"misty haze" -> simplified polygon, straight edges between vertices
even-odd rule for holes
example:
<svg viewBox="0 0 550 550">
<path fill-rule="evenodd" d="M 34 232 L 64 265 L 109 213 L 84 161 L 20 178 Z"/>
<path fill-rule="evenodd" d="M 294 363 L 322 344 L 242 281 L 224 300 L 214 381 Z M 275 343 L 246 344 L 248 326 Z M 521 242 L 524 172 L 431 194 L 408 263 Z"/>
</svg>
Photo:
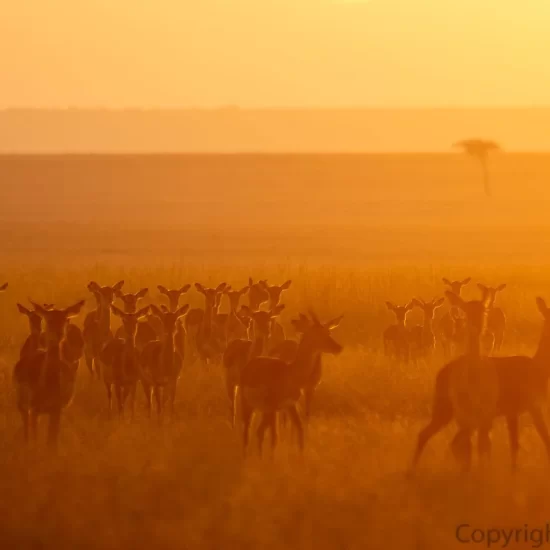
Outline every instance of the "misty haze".
<svg viewBox="0 0 550 550">
<path fill-rule="evenodd" d="M 550 503 L 548 407 L 550 364 L 550 118 L 548 65 L 550 8 L 546 1 L 326 0 L 170 0 L 28 1 L 4 5 L 0 22 L 0 231 L 0 548 L 337 549 L 543 548 L 548 545 Z"/>
</svg>

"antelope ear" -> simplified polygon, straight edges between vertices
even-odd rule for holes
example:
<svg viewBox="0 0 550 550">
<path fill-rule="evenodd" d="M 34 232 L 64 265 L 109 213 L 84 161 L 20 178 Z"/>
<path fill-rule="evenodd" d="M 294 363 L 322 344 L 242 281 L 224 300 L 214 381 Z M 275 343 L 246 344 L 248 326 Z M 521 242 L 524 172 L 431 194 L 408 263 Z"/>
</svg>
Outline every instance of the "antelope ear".
<svg viewBox="0 0 550 550">
<path fill-rule="evenodd" d="M 120 289 L 115 289 L 114 292 L 115 296 L 121 299 L 125 298 L 124 297 L 124 295 Z"/>
<path fill-rule="evenodd" d="M 395 305 L 392 303 L 388 301 L 384 302 L 386 303 L 388 309 L 392 311 L 396 310 L 395 309 Z"/>
<path fill-rule="evenodd" d="M 416 307 L 423 308 L 424 306 L 420 299 L 414 298 L 413 298 L 410 303 L 414 307 Z"/>
<path fill-rule="evenodd" d="M 217 293 L 219 293 L 223 292 L 227 285 L 227 283 L 223 282 L 218 285 L 215 290 L 216 290 Z"/>
<path fill-rule="evenodd" d="M 461 309 L 463 309 L 464 305 L 464 300 L 451 291 L 446 291 L 445 294 L 446 297 L 450 303 L 452 305 Z"/>
<path fill-rule="evenodd" d="M 32 312 L 20 303 L 17 303 L 17 307 L 20 313 L 25 314 L 23 315 L 28 315 Z"/>
<path fill-rule="evenodd" d="M 250 276 L 249 279 L 248 285 L 249 287 L 254 285 L 253 280 Z"/>
<path fill-rule="evenodd" d="M 499 285 L 496 289 L 497 292 L 504 290 L 507 286 L 508 285 L 504 283 L 504 284 Z"/>
<path fill-rule="evenodd" d="M 223 294 L 227 294 L 232 291 L 232 289 L 231 285 L 227 285 L 222 292 Z"/>
<path fill-rule="evenodd" d="M 168 294 L 168 290 L 165 286 L 161 285 L 157 285 L 157 288 L 161 294 L 167 295 Z"/>
<path fill-rule="evenodd" d="M 452 284 L 450 280 L 446 278 L 442 278 L 442 282 L 447 285 L 449 286 L 453 285 Z"/>
<path fill-rule="evenodd" d="M 205 290 L 204 286 L 200 283 L 195 283 L 194 287 L 195 285 L 196 290 L 204 295 L 205 294 Z"/>
<path fill-rule="evenodd" d="M 100 287 L 95 281 L 91 281 L 87 286 L 88 290 L 91 292 L 99 292 L 101 288 Z"/>
<path fill-rule="evenodd" d="M 282 290 L 286 290 L 291 286 L 292 280 L 287 280 L 281 287 Z"/>
<path fill-rule="evenodd" d="M 118 282 L 112 287 L 115 292 L 123 287 L 125 281 L 123 280 L 121 280 Z"/>
<path fill-rule="evenodd" d="M 119 317 L 123 317 L 124 314 L 123 311 L 113 304 L 111 304 L 111 310 L 115 315 Z"/>
<path fill-rule="evenodd" d="M 148 292 L 148 288 L 142 288 L 135 294 L 135 298 L 138 299 L 140 299 L 144 297 Z"/>
<path fill-rule="evenodd" d="M 162 319 L 163 314 L 162 313 L 160 309 L 155 304 L 151 304 L 150 307 L 151 312 L 156 316 Z"/>
<path fill-rule="evenodd" d="M 185 304 L 176 311 L 175 314 L 178 319 L 186 315 L 189 309 L 189 304 Z"/>
<path fill-rule="evenodd" d="M 444 304 L 445 299 L 442 297 L 440 298 L 435 300 L 433 304 L 434 309 L 436 309 L 440 307 Z"/>
<path fill-rule="evenodd" d="M 536 297 L 536 303 L 539 310 L 543 316 L 547 316 L 546 315 L 548 311 L 548 308 L 544 299 L 540 297 Z"/>
<path fill-rule="evenodd" d="M 136 314 L 135 313 L 137 319 L 139 319 L 145 316 L 149 313 L 150 306 L 145 306 L 145 307 L 138 310 Z"/>
<path fill-rule="evenodd" d="M 73 305 L 66 308 L 65 309 L 64 311 L 68 318 L 74 317 L 78 315 L 81 311 L 85 303 L 85 300 L 81 300 Z"/>
<path fill-rule="evenodd" d="M 164 304 L 162 304 L 161 303 L 160 308 L 163 313 L 169 313 L 170 311 L 168 307 Z"/>
<path fill-rule="evenodd" d="M 8 288 L 8 284 L 7 282 L 3 284 L 0 287 L 0 292 L 6 290 Z"/>
<path fill-rule="evenodd" d="M 285 304 L 281 304 L 277 306 L 270 312 L 270 317 L 273 318 L 277 317 L 285 308 Z"/>
<path fill-rule="evenodd" d="M 343 318 L 343 314 L 331 320 L 326 323 L 325 322 L 325 326 L 328 330 L 332 330 L 337 327 L 338 327 Z"/>
<path fill-rule="evenodd" d="M 463 286 L 468 284 L 471 280 L 471 277 L 469 277 L 465 278 L 465 279 L 461 281 L 461 283 Z"/>
</svg>

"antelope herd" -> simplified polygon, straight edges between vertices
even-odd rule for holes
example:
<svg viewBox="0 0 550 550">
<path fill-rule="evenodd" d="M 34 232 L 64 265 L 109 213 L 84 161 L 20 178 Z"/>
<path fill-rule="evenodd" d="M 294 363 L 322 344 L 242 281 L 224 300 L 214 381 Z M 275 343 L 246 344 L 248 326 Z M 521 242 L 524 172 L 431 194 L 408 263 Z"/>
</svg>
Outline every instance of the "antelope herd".
<svg viewBox="0 0 550 550">
<path fill-rule="evenodd" d="M 32 309 L 17 303 L 18 311 L 29 319 L 29 335 L 23 344 L 13 373 L 18 409 L 22 417 L 25 440 L 35 439 L 39 415 L 49 415 L 48 442 L 54 446 L 57 442 L 62 410 L 68 406 L 74 394 L 78 365 L 83 355 L 91 378 L 104 383 L 107 399 L 107 409 L 110 416 L 114 394 L 118 416 L 123 417 L 127 404 L 133 418 L 137 388 L 141 384 L 145 397 L 147 414 L 151 417 L 153 397 L 159 421 L 163 419 L 165 407 L 173 414 L 177 387 L 184 365 L 198 360 L 206 364 L 221 364 L 234 427 L 238 404 L 242 412 L 243 440 L 246 452 L 253 413 L 257 412 L 261 417 L 257 432 L 260 454 L 265 430 L 271 429 L 273 448 L 277 441 L 276 419 L 281 411 L 286 413 L 296 431 L 300 450 L 304 445 L 302 419 L 297 405 L 301 395 L 305 396 L 305 415 L 309 416 L 313 393 L 321 378 L 321 353 L 339 354 L 342 349 L 329 332 L 339 324 L 341 317 L 322 324 L 313 312 L 292 321 L 301 341 L 288 339 L 276 318 L 286 307 L 280 303 L 282 295 L 291 285 L 290 280 L 279 286 L 249 279 L 249 284 L 236 291 L 224 282 L 212 289 L 195 282 L 194 288 L 204 296 L 204 308 L 189 309 L 189 305 L 180 305 L 180 299 L 190 290 L 191 284 L 172 290 L 158 284 L 159 294 L 168 300 L 168 306 L 151 304 L 140 308 L 139 303 L 148 293 L 147 287 L 133 293 L 123 293 L 124 280 L 107 287 L 92 281 L 87 287 L 96 300 L 96 308 L 87 314 L 81 329 L 70 321 L 82 311 L 84 300 L 62 310 L 51 304 L 40 304 L 30 301 Z M 228 296 L 229 313 L 219 313 L 223 296 Z M 113 314 L 121 320 L 121 326 L 114 332 L 112 325 Z M 239 306 L 240 301 L 247 293 L 248 305 Z M 118 299 L 124 304 L 121 309 L 114 303 Z M 267 310 L 260 309 L 266 303 Z"/>
<path fill-rule="evenodd" d="M 177 385 L 185 366 L 196 362 L 221 365 L 234 429 L 240 409 L 245 453 L 253 414 L 258 413 L 257 440 L 260 454 L 265 433 L 269 428 L 273 449 L 277 443 L 277 419 L 281 412 L 295 430 L 300 450 L 304 447 L 303 421 L 298 402 L 303 395 L 305 419 L 310 417 L 312 398 L 322 376 L 322 353 L 337 355 L 343 350 L 330 333 L 340 323 L 342 316 L 322 324 L 312 311 L 290 321 L 300 340 L 288 339 L 278 318 L 286 306 L 280 302 L 283 294 L 292 285 L 290 280 L 279 286 L 249 279 L 248 285 L 236 290 L 224 282 L 212 289 L 195 282 L 194 288 L 204 297 L 204 307 L 191 309 L 179 301 L 192 288 L 189 284 L 172 290 L 158 284 L 158 292 L 169 304 L 138 306 L 148 293 L 147 287 L 135 293 L 123 293 L 124 280 L 106 287 L 91 281 L 87 287 L 96 300 L 96 308 L 86 315 L 82 329 L 70 322 L 84 307 L 84 300 L 62 310 L 53 305 L 30 302 L 32 309 L 17 303 L 18 311 L 28 318 L 30 330 L 13 373 L 18 409 L 22 417 L 25 440 L 36 437 L 38 415 L 49 415 L 48 441 L 55 446 L 58 437 L 61 413 L 73 398 L 79 361 L 83 355 L 91 377 L 104 384 L 110 416 L 114 394 L 118 415 L 123 418 L 127 402 L 133 417 L 137 387 L 142 386 L 148 417 L 152 414 L 153 397 L 159 422 L 167 405 L 173 415 Z M 428 301 L 415 298 L 402 307 L 386 301 L 387 308 L 395 314 L 395 321 L 382 334 L 385 355 L 404 364 L 430 359 L 439 346 L 448 362 L 437 372 L 431 422 L 419 433 L 411 470 L 415 468 L 427 442 L 454 419 L 459 427 L 450 448 L 464 470 L 469 470 L 472 458 L 472 436 L 477 433 L 480 459 L 486 459 L 491 451 L 490 434 L 495 418 L 503 416 L 508 426 L 513 470 L 517 467 L 519 415 L 528 411 L 550 457 L 550 439 L 542 410 L 550 368 L 550 310 L 540 297 L 535 301 L 543 319 L 542 337 L 534 357 L 517 356 L 497 357 L 492 354 L 501 350 L 507 321 L 502 309 L 494 305 L 497 294 L 507 286 L 489 287 L 479 283 L 480 300 L 465 301 L 461 293 L 472 279 L 452 281 L 443 278 L 449 308 L 436 323 L 436 311 L 444 305 L 444 296 Z M 423 324 L 409 327 L 406 317 L 415 308 L 422 310 Z M 230 305 L 227 314 L 218 311 L 225 295 Z M 111 324 L 113 315 L 119 318 L 122 326 L 114 333 Z M 248 294 L 248 306 L 239 303 Z M 115 305 L 117 298 L 122 304 L 122 309 Z"/>
<path fill-rule="evenodd" d="M 455 356 L 437 371 L 431 421 L 419 434 L 410 472 L 413 472 L 427 442 L 454 419 L 458 426 L 458 431 L 451 443 L 451 451 L 465 472 L 470 469 L 472 460 L 472 435 L 477 432 L 479 457 L 486 463 L 491 451 L 490 432 L 497 417 L 505 417 L 509 432 L 512 471 L 516 469 L 519 446 L 518 419 L 523 412 L 529 414 L 550 458 L 550 438 L 543 412 L 550 372 L 550 310 L 542 298 L 536 298 L 536 304 L 543 318 L 543 326 L 538 348 L 533 357 L 519 356 L 497 357 L 490 355 L 501 347 L 507 320 L 502 310 L 494 305 L 496 296 L 506 285 L 493 288 L 478 283 L 481 295 L 479 300 L 466 301 L 461 296 L 462 289 L 470 282 L 470 278 L 460 281 L 442 280 L 451 289 L 444 292 L 451 307 L 440 321 L 436 330 L 433 325 L 434 310 L 443 304 L 443 300 L 437 299 L 427 303 L 414 299 L 408 305 L 399 307 L 386 303 L 396 316 L 398 322 L 384 331 L 385 351 L 407 362 L 418 355 L 418 350 L 431 354 L 435 349 L 438 333 L 444 354 Z M 415 306 L 424 310 L 424 325 L 410 328 L 406 326 L 406 316 Z"/>
</svg>

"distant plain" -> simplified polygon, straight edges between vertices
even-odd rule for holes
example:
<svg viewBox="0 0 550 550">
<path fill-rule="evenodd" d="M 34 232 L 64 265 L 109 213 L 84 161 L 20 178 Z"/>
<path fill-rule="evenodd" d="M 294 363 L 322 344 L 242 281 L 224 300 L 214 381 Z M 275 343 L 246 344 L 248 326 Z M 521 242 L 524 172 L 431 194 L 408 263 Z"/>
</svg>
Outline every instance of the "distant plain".
<svg viewBox="0 0 550 550">
<path fill-rule="evenodd" d="M 406 303 L 414 296 L 429 299 L 443 294 L 442 278 L 474 278 L 464 294 L 477 297 L 476 282 L 509 285 L 499 298 L 508 320 L 503 353 L 533 353 L 542 323 L 534 297 L 550 298 L 550 154 L 503 154 L 490 157 L 494 199 L 484 197 L 479 165 L 461 154 L 281 155 L 0 156 L 0 282 L 9 281 L 0 312 L 0 541 L 22 548 L 373 548 L 431 549 L 464 547 L 455 540 L 455 528 L 463 522 L 482 527 L 544 526 L 550 513 L 550 470 L 542 445 L 526 419 L 522 427 L 521 472 L 510 477 L 507 433 L 500 421 L 494 432 L 493 469 L 459 477 L 447 450 L 452 427 L 429 444 L 416 480 L 405 482 L 404 474 L 419 430 L 429 417 L 435 375 L 443 358 L 406 366 L 394 364 L 382 355 L 381 333 L 393 319 L 384 302 Z M 131 291 L 148 286 L 151 299 L 158 300 L 157 285 L 173 286 L 191 283 L 245 285 L 249 276 L 279 283 L 293 281 L 283 300 L 287 307 L 281 318 L 290 336 L 289 318 L 311 307 L 324 319 L 345 315 L 334 337 L 346 347 L 342 356 L 325 360 L 324 380 L 316 395 L 303 464 L 285 438 L 273 463 L 241 460 L 239 436 L 231 431 L 219 367 L 192 366 L 180 379 L 177 420 L 159 429 L 144 418 L 142 395 L 134 423 L 107 422 L 105 389 L 91 382 L 82 361 L 76 397 L 63 418 L 59 458 L 49 457 L 44 449 L 25 453 L 11 385 L 11 370 L 28 327 L 14 304 L 31 299 L 63 305 L 85 297 L 87 312 L 94 304 L 86 286 L 90 279 L 107 285 L 123 278 Z M 200 306 L 200 296 L 190 290 L 188 302 Z M 410 322 L 422 320 L 416 310 Z"/>
</svg>

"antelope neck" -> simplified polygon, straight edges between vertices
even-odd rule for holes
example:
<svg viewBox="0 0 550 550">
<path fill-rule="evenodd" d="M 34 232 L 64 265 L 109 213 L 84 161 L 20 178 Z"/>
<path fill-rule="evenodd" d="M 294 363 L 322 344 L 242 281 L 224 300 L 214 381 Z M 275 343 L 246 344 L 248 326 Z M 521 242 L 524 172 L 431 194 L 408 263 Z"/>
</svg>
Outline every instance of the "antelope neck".
<svg viewBox="0 0 550 550">
<path fill-rule="evenodd" d="M 212 321 L 215 308 L 215 304 L 209 305 L 207 302 L 205 305 L 205 309 L 203 327 L 203 332 L 207 334 L 209 334 L 211 329 Z"/>
<path fill-rule="evenodd" d="M 51 360 L 57 361 L 61 359 L 61 346 L 64 340 L 64 337 L 58 342 L 54 343 L 49 341 L 46 348 L 46 360 L 47 362 Z"/>
<path fill-rule="evenodd" d="M 102 299 L 98 315 L 99 328 L 105 332 L 109 331 L 111 327 L 111 317 L 110 304 L 105 305 Z"/>
<path fill-rule="evenodd" d="M 175 335 L 174 331 L 169 333 L 165 333 L 164 337 L 161 341 L 161 360 L 162 364 L 168 363 L 171 365 L 173 360 L 175 343 Z"/>
<path fill-rule="evenodd" d="M 127 349 L 131 349 L 133 350 L 135 346 L 135 340 L 136 332 L 135 330 L 130 333 L 126 332 L 125 333 L 125 348 Z"/>
</svg>

